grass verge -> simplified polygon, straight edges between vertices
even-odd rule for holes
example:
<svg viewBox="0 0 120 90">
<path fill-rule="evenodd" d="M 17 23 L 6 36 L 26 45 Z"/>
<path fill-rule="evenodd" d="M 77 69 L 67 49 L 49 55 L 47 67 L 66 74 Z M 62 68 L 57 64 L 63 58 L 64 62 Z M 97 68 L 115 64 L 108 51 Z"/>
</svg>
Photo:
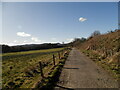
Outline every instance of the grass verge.
<svg viewBox="0 0 120 90">
<path fill-rule="evenodd" d="M 69 51 L 63 55 L 65 56 L 61 58 L 63 59 L 60 59 L 58 64 L 54 67 L 53 67 L 51 71 L 48 75 L 48 76 L 42 79 L 40 83 L 36 86 L 36 88 L 47 89 L 47 88 L 51 89 L 55 89 L 53 88 L 57 85 L 56 84 L 59 80 L 60 75 L 62 70 L 62 66 L 63 67 L 68 56 L 70 51 Z"/>
<path fill-rule="evenodd" d="M 89 50 L 82 50 L 83 53 L 95 62 L 95 63 L 103 68 L 105 69 L 103 70 L 105 70 L 111 75 L 118 81 L 120 80 L 120 68 L 119 63 L 113 63 L 109 64 L 108 61 L 109 61 L 108 58 L 106 58 L 97 53 L 93 52 L 95 51 Z"/>
</svg>

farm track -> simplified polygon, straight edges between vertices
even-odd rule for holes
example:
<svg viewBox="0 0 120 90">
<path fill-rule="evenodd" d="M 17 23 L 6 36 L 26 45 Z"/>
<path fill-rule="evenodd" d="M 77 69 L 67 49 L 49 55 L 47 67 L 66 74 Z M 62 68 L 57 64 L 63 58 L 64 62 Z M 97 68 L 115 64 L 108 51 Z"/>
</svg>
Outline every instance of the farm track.
<svg viewBox="0 0 120 90">
<path fill-rule="evenodd" d="M 98 66 L 91 60 L 87 57 L 74 48 L 73 48 L 70 53 L 66 62 L 64 66 L 58 82 L 56 87 L 55 88 L 63 89 L 80 88 L 118 88 L 118 82 L 114 80 L 114 78 L 109 75 L 104 69 Z"/>
</svg>

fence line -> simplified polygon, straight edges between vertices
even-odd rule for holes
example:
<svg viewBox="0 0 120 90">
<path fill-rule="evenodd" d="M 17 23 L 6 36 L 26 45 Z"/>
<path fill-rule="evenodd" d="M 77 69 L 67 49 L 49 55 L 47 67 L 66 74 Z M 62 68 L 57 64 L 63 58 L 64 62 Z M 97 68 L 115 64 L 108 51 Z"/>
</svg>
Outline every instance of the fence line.
<svg viewBox="0 0 120 90">
<path fill-rule="evenodd" d="M 58 59 L 60 60 L 63 55 L 64 57 L 63 53 L 64 55 L 64 51 L 68 50 L 67 49 L 63 49 L 65 50 L 58 51 Z M 41 77 L 44 78 L 43 67 L 42 66 L 42 62 L 40 60 L 39 64 L 40 68 Z M 55 56 L 54 53 L 52 57 L 53 61 L 53 64 L 55 67 L 56 63 L 57 56 Z"/>
<path fill-rule="evenodd" d="M 41 77 L 44 77 L 43 73 L 42 64 L 43 63 L 39 62 L 40 67 Z"/>
</svg>

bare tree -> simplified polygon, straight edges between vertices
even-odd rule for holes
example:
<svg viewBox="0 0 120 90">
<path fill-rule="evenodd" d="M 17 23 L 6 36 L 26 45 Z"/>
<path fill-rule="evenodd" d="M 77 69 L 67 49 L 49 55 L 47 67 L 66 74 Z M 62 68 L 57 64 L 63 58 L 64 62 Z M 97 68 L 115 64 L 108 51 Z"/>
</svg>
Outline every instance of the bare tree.
<svg viewBox="0 0 120 90">
<path fill-rule="evenodd" d="M 97 30 L 95 31 L 90 35 L 93 37 L 101 34 L 100 31 Z"/>
</svg>

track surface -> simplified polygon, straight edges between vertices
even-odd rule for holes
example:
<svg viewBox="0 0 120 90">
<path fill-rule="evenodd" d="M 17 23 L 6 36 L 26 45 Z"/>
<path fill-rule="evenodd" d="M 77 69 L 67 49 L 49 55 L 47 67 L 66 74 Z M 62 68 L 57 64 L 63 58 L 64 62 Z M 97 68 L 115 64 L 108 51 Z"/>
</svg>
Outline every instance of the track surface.
<svg viewBox="0 0 120 90">
<path fill-rule="evenodd" d="M 74 88 L 118 88 L 118 82 L 113 79 L 104 69 L 98 66 L 91 60 L 87 57 L 78 51 L 77 49 L 73 48 L 69 55 L 67 60 L 63 68 L 62 72 L 60 76 L 60 79 L 56 87 L 57 88 L 65 89 Z"/>
</svg>

